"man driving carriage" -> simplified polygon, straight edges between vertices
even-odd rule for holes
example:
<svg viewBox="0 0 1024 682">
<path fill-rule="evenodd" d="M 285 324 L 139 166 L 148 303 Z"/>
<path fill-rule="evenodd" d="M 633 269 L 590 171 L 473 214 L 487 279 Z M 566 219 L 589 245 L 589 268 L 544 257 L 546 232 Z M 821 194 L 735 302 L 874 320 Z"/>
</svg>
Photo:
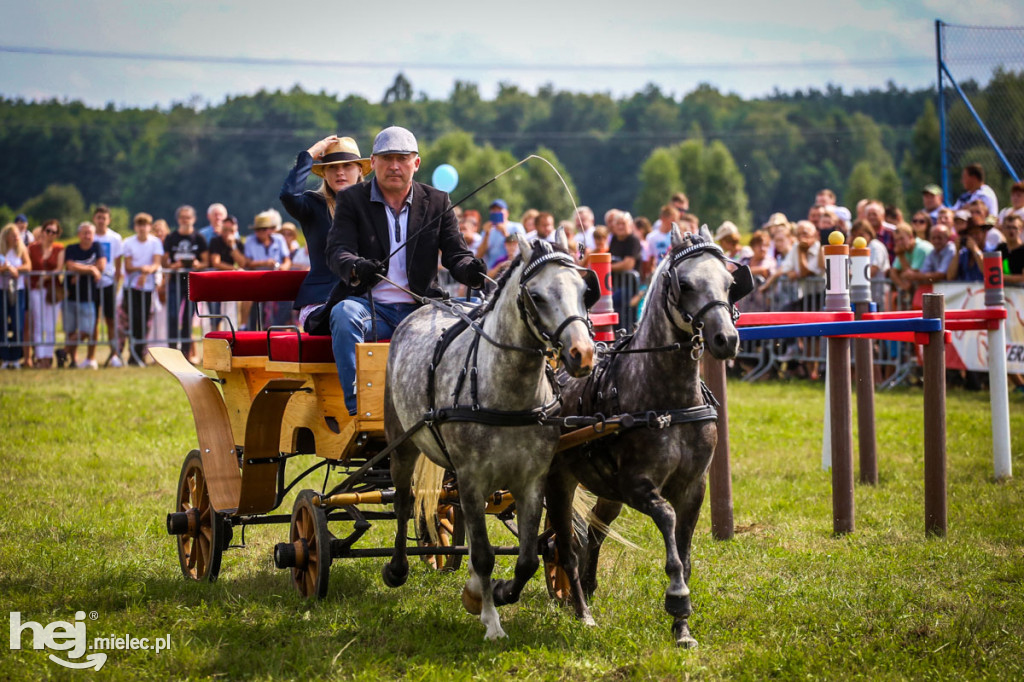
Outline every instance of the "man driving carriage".
<svg viewBox="0 0 1024 682">
<path fill-rule="evenodd" d="M 389 338 L 399 323 L 419 306 L 416 297 L 440 297 L 444 291 L 437 285 L 438 250 L 443 264 L 458 282 L 477 289 L 484 287 L 485 264 L 473 256 L 460 233 L 448 194 L 412 179 L 420 164 L 416 137 L 406 129 L 394 126 L 382 130 L 375 139 L 370 160 L 374 175 L 372 181 L 355 185 L 338 194 L 334 222 L 326 241 L 327 264 L 340 280 L 321 314 L 329 314 L 333 351 L 349 414 L 355 415 L 355 351 L 357 343 Z"/>
</svg>

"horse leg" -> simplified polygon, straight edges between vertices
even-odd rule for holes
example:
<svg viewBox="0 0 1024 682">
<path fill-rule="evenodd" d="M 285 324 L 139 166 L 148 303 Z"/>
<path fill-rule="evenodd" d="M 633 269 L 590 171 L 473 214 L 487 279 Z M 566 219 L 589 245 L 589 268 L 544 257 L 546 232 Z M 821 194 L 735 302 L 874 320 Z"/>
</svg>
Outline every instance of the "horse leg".
<svg viewBox="0 0 1024 682">
<path fill-rule="evenodd" d="M 389 587 L 399 587 L 407 581 L 409 567 L 407 553 L 407 527 L 413 508 L 413 499 L 411 482 L 417 459 L 420 455 L 419 450 L 411 441 L 407 441 L 395 449 L 391 456 L 391 474 L 395 489 L 394 507 L 396 516 L 396 533 L 392 558 L 383 568 L 382 575 L 384 583 Z"/>
<path fill-rule="evenodd" d="M 494 600 L 496 607 L 517 602 L 525 585 L 535 574 L 539 566 L 538 549 L 538 534 L 542 508 L 541 480 L 530 483 L 527 487 L 511 491 L 516 501 L 516 512 L 518 529 L 519 551 L 513 579 L 494 581 Z"/>
<path fill-rule="evenodd" d="M 493 571 L 495 557 L 487 534 L 485 512 L 486 504 L 484 496 L 471 488 L 464 479 L 460 479 L 459 495 L 467 530 L 470 576 L 463 590 L 462 599 L 464 607 L 471 613 L 480 615 L 480 619 L 486 628 L 485 638 L 490 640 L 507 637 L 501 626 L 499 617 L 495 606 L 491 578 Z"/>
<path fill-rule="evenodd" d="M 691 546 L 693 533 L 698 519 L 705 493 L 706 477 L 702 476 L 685 488 L 671 500 L 676 514 L 676 543 L 683 566 L 683 580 L 688 585 L 691 573 Z M 684 613 L 672 614 L 674 619 L 672 629 L 677 645 L 686 648 L 695 648 L 698 644 L 689 631 L 688 619 L 692 612 L 692 607 L 687 597 Z"/>
<path fill-rule="evenodd" d="M 596 590 L 597 584 L 597 574 L 600 549 L 608 534 L 602 526 L 595 527 L 591 525 L 588 530 L 587 554 L 582 572 L 581 584 L 586 599 L 590 600 Z M 621 502 L 599 498 L 592 511 L 593 517 L 607 528 L 620 514 L 623 506 Z"/>
<path fill-rule="evenodd" d="M 579 575 L 577 554 L 573 546 L 574 532 L 572 513 L 572 500 L 577 484 L 573 477 L 552 471 L 548 477 L 546 485 L 546 498 L 548 513 L 554 531 L 559 565 L 566 573 L 569 579 L 571 596 L 576 617 L 586 625 L 596 625 L 589 609 Z"/>
<path fill-rule="evenodd" d="M 676 619 L 681 618 L 685 622 L 691 611 L 689 590 L 684 578 L 683 564 L 679 554 L 676 536 L 676 515 L 672 506 L 658 494 L 654 485 L 649 481 L 642 481 L 636 490 L 631 506 L 651 517 L 663 536 L 666 553 L 665 571 L 669 578 L 670 582 L 665 594 L 665 610 Z M 690 638 L 682 640 L 677 639 L 677 645 L 690 648 L 697 643 Z"/>
</svg>

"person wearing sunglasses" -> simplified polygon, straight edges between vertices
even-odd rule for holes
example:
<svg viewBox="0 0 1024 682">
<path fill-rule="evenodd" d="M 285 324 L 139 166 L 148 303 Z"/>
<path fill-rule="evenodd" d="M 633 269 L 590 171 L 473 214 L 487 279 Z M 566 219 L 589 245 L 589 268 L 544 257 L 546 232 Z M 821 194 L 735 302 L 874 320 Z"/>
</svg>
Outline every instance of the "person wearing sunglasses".
<svg viewBox="0 0 1024 682">
<path fill-rule="evenodd" d="M 34 274 L 30 276 L 29 308 L 30 312 L 36 368 L 47 369 L 53 366 L 55 334 L 58 312 L 63 294 L 63 286 L 57 273 L 64 268 L 64 246 L 56 241 L 61 232 L 60 222 L 55 219 L 44 221 L 40 231 L 39 239 L 29 246 L 29 254 L 33 272 L 53 274 Z"/>
<path fill-rule="evenodd" d="M 920 210 L 913 215 L 911 221 L 911 225 L 915 237 L 927 241 L 928 233 L 935 222 L 926 210 Z"/>
</svg>

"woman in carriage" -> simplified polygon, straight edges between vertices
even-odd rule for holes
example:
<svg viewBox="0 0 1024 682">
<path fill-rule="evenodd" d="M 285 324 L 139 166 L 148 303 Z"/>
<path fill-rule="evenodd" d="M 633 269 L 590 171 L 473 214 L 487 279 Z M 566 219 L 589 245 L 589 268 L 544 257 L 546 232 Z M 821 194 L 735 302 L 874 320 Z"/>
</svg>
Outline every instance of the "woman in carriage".
<svg viewBox="0 0 1024 682">
<path fill-rule="evenodd" d="M 300 289 L 293 306 L 299 311 L 299 325 L 308 333 L 329 335 L 330 331 L 325 323 L 321 329 L 307 329 L 305 323 L 310 314 L 325 304 L 338 279 L 327 266 L 325 252 L 327 235 L 333 223 L 337 193 L 350 186 L 361 182 L 370 170 L 370 159 L 361 157 L 358 146 L 352 138 L 330 135 L 312 145 L 308 150 L 300 152 L 282 187 L 279 198 L 287 212 L 298 221 L 306 239 L 310 265 L 310 270 Z M 306 190 L 305 185 L 310 172 L 324 178 L 317 190 Z"/>
</svg>

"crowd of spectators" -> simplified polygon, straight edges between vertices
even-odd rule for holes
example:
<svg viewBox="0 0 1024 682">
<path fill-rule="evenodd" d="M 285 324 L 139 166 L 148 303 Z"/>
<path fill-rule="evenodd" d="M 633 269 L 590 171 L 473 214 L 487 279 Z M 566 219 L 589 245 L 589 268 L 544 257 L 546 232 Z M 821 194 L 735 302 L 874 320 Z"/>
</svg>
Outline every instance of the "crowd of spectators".
<svg viewBox="0 0 1024 682">
<path fill-rule="evenodd" d="M 222 315 L 221 303 L 213 303 L 200 312 L 187 298 L 187 275 L 194 270 L 275 269 L 308 269 L 309 258 L 293 223 L 283 223 L 280 213 L 270 208 L 254 217 L 248 240 L 239 236 L 239 219 L 229 214 L 222 203 L 209 205 L 206 225 L 196 229 L 196 210 L 184 204 L 175 211 L 176 230 L 146 213 L 136 213 L 132 221 L 133 234 L 125 239 L 111 227 L 110 209 L 101 205 L 94 210 L 91 220 L 77 225 L 77 239 L 64 246 L 58 240 L 63 227 L 53 218 L 30 230 L 27 217 L 20 215 L 0 232 L 0 282 L 5 292 L 0 304 L 0 368 L 9 369 L 24 367 L 98 369 L 97 348 L 104 344 L 110 348 L 103 364 L 111 367 L 145 363 L 147 345 L 179 347 L 194 362 L 192 338 L 197 314 Z M 293 323 L 295 314 L 287 303 L 266 306 L 263 324 L 256 319 L 257 311 L 241 302 L 233 305 L 232 316 L 242 322 L 240 328 Z M 58 328 L 64 331 L 63 346 L 58 348 Z M 208 324 L 217 329 L 221 318 L 213 317 Z M 84 357 L 80 358 L 80 346 L 84 346 Z"/>
<path fill-rule="evenodd" d="M 30 231 L 24 215 L 0 231 L 0 277 L 5 289 L 4 340 L 0 352 L 4 367 L 35 366 L 59 366 L 95 368 L 100 325 L 105 324 L 110 366 L 143 361 L 146 344 L 167 342 L 195 362 L 191 340 L 196 311 L 187 296 L 187 273 L 199 269 L 310 269 L 309 252 L 301 245 L 297 227 L 272 209 L 254 216 L 247 240 L 239 236 L 240 221 L 218 202 L 207 208 L 207 225 L 196 229 L 196 211 L 185 204 L 175 211 L 176 230 L 142 212 L 133 217 L 134 235 L 124 240 L 110 227 L 110 210 L 98 206 L 91 221 L 78 225 L 78 241 L 63 248 L 56 240 L 61 226 L 52 219 Z M 843 233 L 848 243 L 861 236 L 869 247 L 873 297 L 880 306 L 891 309 L 920 306 L 920 296 L 938 281 L 981 281 L 983 251 L 1001 251 L 1007 284 L 1024 284 L 1024 182 L 1012 185 L 1011 205 L 1001 210 L 979 164 L 964 167 L 960 181 L 966 191 L 950 204 L 936 184 L 926 185 L 908 223 L 899 209 L 868 198 L 851 209 L 838 205 L 831 189 L 819 190 L 805 217 L 794 221 L 777 212 L 747 238 L 728 219 L 713 229 L 714 238 L 729 258 L 750 266 L 759 286 L 740 306 L 747 311 L 775 309 L 805 310 L 822 306 L 823 245 L 834 230 Z M 461 235 L 494 279 L 518 253 L 517 233 L 529 239 L 555 240 L 556 225 L 564 230 L 581 265 L 588 266 L 594 253 L 610 253 L 616 283 L 612 300 L 623 327 L 632 325 L 642 307 L 648 279 L 670 248 L 673 225 L 685 232 L 697 232 L 701 223 L 684 192 L 670 196 L 654 221 L 612 208 L 597 223 L 592 209 L 581 205 L 570 218 L 561 220 L 541 207 L 523 207 L 514 221 L 507 201 L 494 197 L 486 213 L 456 208 Z M 262 322 L 253 307 L 241 301 L 232 312 L 242 328 L 296 323 L 296 314 L 289 303 L 264 306 Z M 55 351 L 58 314 L 63 316 L 64 348 Z M 220 303 L 212 303 L 203 313 L 223 315 Z M 77 360 L 78 345 L 86 344 L 86 358 Z M 121 349 L 128 337 L 134 342 L 125 355 Z M 317 144 L 337 144 L 335 137 Z M 217 328 L 219 317 L 207 323 Z"/>
</svg>

